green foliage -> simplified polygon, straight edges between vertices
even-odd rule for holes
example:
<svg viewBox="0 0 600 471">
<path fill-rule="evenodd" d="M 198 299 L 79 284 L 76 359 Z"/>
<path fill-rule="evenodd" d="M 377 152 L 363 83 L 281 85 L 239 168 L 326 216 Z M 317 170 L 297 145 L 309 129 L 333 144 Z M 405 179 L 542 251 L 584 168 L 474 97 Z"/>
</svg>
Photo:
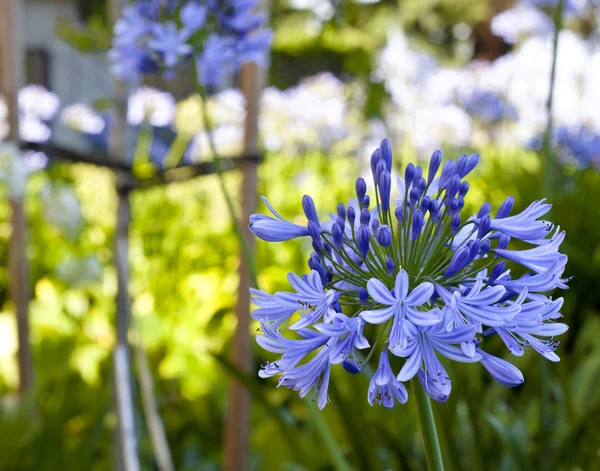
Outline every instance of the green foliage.
<svg viewBox="0 0 600 471">
<path fill-rule="evenodd" d="M 226 360 L 235 320 L 232 313 L 237 285 L 237 243 L 214 177 L 209 177 L 133 194 L 130 243 L 131 291 L 136 326 L 149 355 L 160 407 L 178 470 L 218 469 L 222 458 L 222 427 L 228 381 L 235 376 L 246 384 L 253 395 L 251 448 L 255 470 L 335 469 L 336 456 L 306 402 L 285 388 L 274 388 L 277 382 L 244 375 Z M 33 421 L 15 403 L 14 322 L 6 296 L 6 271 L 0 270 L 1 290 L 5 312 L 0 314 L 0 390 L 6 397 L 0 409 L 0 469 L 63 469 L 66 462 L 74 469 L 110 469 L 115 463 L 113 454 L 115 418 L 112 409 L 111 349 L 114 341 L 113 323 L 116 282 L 111 260 L 115 204 L 112 173 L 80 165 L 34 176 L 27 187 L 27 211 L 30 225 L 28 250 L 32 282 L 31 324 L 37 376 L 36 417 Z M 571 328 L 559 350 L 562 362 L 550 366 L 553 425 L 548 435 L 540 434 L 539 403 L 541 358 L 531 352 L 515 360 L 526 376 L 525 385 L 512 390 L 496 384 L 479 365 L 448 364 L 455 390 L 446 404 L 433 404 L 448 469 L 533 469 L 546 449 L 555 470 L 592 469 L 598 455 L 598 423 L 586 419 L 600 412 L 600 349 L 596 340 L 600 332 L 599 306 L 600 252 L 597 234 L 600 229 L 594 202 L 600 198 L 600 176 L 597 172 L 568 170 L 556 183 L 553 219 L 567 231 L 568 275 L 573 276 L 563 312 Z M 354 469 L 425 469 L 413 403 L 388 410 L 367 405 L 368 374 L 352 376 L 334 367 L 330 396 L 332 403 L 322 414 L 342 454 Z M 260 191 L 287 218 L 301 222 L 300 200 L 303 193 L 314 195 L 317 206 L 324 212 L 352 196 L 354 177 L 365 165 L 351 157 L 310 154 L 296 156 L 270 155 L 260 169 Z M 506 195 L 514 193 L 519 209 L 541 195 L 540 163 L 536 155 L 523 150 L 482 149 L 482 166 L 470 179 L 472 210 L 487 198 L 497 207 Z M 310 243 L 297 240 L 279 244 L 256 244 L 260 286 L 268 291 L 287 290 L 287 271 L 305 271 Z M 51 179 L 76 190 L 85 222 L 74 240 L 44 220 L 43 189 Z M 67 257 L 72 263 L 91 258 L 99 262 L 104 276 L 74 285 L 57 268 Z M 5 203 L 0 204 L 0 256 L 5 267 L 8 209 Z M 152 469 L 154 460 L 140 411 L 141 450 L 145 469 Z M 486 340 L 486 350 L 507 357 L 504 346 L 494 338 Z M 227 185 L 238 199 L 239 174 L 227 174 Z M 257 349 L 256 371 L 266 355 Z"/>
<path fill-rule="evenodd" d="M 54 34 L 80 52 L 85 53 L 93 53 L 104 52 L 110 49 L 112 40 L 110 33 L 102 22 L 90 20 L 86 26 L 76 25 L 69 18 L 61 17 L 55 22 L 54 29 Z"/>
</svg>

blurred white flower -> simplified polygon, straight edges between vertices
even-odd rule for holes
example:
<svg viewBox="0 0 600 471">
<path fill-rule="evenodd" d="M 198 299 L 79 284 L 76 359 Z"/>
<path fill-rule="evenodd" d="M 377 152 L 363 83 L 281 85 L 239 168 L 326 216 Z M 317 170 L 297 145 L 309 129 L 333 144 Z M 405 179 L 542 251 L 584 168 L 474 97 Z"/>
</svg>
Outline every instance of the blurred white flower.
<svg viewBox="0 0 600 471">
<path fill-rule="evenodd" d="M 31 119 L 37 118 L 38 120 L 47 121 L 51 120 L 57 112 L 60 106 L 60 100 L 56 94 L 47 90 L 46 88 L 40 85 L 27 85 L 20 90 L 18 94 L 18 102 L 20 113 Z"/>
<path fill-rule="evenodd" d="M 554 29 L 552 20 L 542 11 L 530 4 L 524 3 L 519 3 L 514 7 L 504 11 L 495 16 L 491 22 L 491 27 L 493 34 L 502 38 L 508 43 L 513 44 L 524 38 L 534 36 L 545 36 L 551 34 Z"/>
<path fill-rule="evenodd" d="M 8 115 L 8 108 L 5 101 L 4 97 L 0 95 L 0 141 L 4 140 L 8 134 L 9 130 Z"/>
<path fill-rule="evenodd" d="M 345 85 L 330 73 L 323 73 L 304 79 L 299 84 L 284 91 L 272 87 L 265 90 L 262 97 L 261 129 L 262 135 L 266 148 L 270 150 L 279 150 L 284 149 L 291 152 L 310 148 L 321 149 L 329 149 L 337 141 L 342 139 L 349 134 L 348 127 L 348 100 Z"/>
<path fill-rule="evenodd" d="M 97 283 L 102 281 L 103 266 L 99 259 L 94 255 L 89 255 L 83 258 L 78 258 L 67 254 L 59 263 L 56 269 L 58 276 L 70 286 L 79 286 L 93 283 Z"/>
<path fill-rule="evenodd" d="M 407 123 L 411 128 L 414 144 L 417 149 L 428 151 L 441 147 L 442 143 L 446 143 L 458 146 L 464 146 L 468 144 L 471 133 L 471 119 L 467 113 L 460 107 L 452 105 L 426 106 L 420 107 L 415 110 L 414 119 L 414 123 Z"/>
<path fill-rule="evenodd" d="M 81 133 L 92 134 L 100 134 L 104 129 L 106 125 L 104 120 L 100 114 L 89 105 L 82 103 L 77 103 L 64 108 L 61 113 L 61 120 L 70 128 Z"/>
<path fill-rule="evenodd" d="M 42 192 L 42 197 L 44 200 L 44 213 L 47 220 L 69 238 L 74 239 L 77 235 L 83 224 L 83 218 L 80 203 L 72 188 L 64 185 L 48 185 Z"/>
<path fill-rule="evenodd" d="M 230 125 L 224 125 L 216 128 L 211 134 L 218 152 L 221 157 L 226 156 L 235 156 L 240 154 L 242 150 L 243 136 L 243 130 L 240 126 Z M 199 132 L 192 138 L 190 149 L 190 158 L 193 163 L 212 159 L 212 152 L 209 144 L 207 132 Z"/>
<path fill-rule="evenodd" d="M 175 99 L 171 94 L 149 87 L 139 87 L 129 96 L 127 118 L 128 123 L 134 126 L 138 126 L 145 122 L 157 127 L 163 127 L 170 126 L 173 122 L 175 111 Z"/>
<path fill-rule="evenodd" d="M 210 97 L 209 106 L 211 113 L 214 122 L 220 125 L 225 124 L 232 124 L 243 125 L 246 114 L 246 100 L 240 90 L 236 89 L 226 89 Z"/>
<path fill-rule="evenodd" d="M 403 32 L 398 30 L 389 33 L 386 46 L 380 52 L 378 58 L 378 65 L 373 74 L 373 80 L 383 81 L 394 102 L 401 108 L 407 108 L 414 107 L 419 100 L 419 88 L 423 86 L 425 80 L 436 70 L 437 62 L 433 56 L 419 52 L 411 48 L 408 40 Z"/>
<path fill-rule="evenodd" d="M 35 116 L 27 114 L 19 116 L 19 133 L 22 140 L 39 143 L 46 142 L 50 139 L 52 132 L 49 126 Z"/>
<path fill-rule="evenodd" d="M 12 143 L 0 143 L 0 182 L 8 185 L 11 195 L 22 198 L 27 180 L 32 173 L 44 167 L 47 162 L 45 155 L 35 152 L 21 152 L 19 148 Z"/>
</svg>

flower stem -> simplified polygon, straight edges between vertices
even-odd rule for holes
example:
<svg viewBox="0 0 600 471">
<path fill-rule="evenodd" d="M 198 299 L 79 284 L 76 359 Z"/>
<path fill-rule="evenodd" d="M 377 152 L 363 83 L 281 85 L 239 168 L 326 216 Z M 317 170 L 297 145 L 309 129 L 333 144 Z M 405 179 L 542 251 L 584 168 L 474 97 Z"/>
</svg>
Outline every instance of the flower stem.
<svg viewBox="0 0 600 471">
<path fill-rule="evenodd" d="M 545 162 L 543 176 L 544 194 L 551 202 L 553 193 L 554 165 L 554 159 L 552 145 L 553 123 L 553 107 L 554 89 L 556 77 L 559 35 L 563 25 L 565 1 L 559 0 L 554 13 L 554 26 L 553 51 L 550 81 L 550 87 L 546 104 L 547 114 L 547 124 L 545 132 L 543 136 L 543 153 Z M 552 428 L 552 416 L 550 392 L 551 377 L 551 373 L 546 360 L 541 357 L 540 384 L 541 405 L 540 405 L 541 437 L 548 437 L 547 432 Z M 543 470 L 549 470 L 548 453 L 549 443 L 545 438 L 543 446 L 542 459 L 539 467 Z"/>
<path fill-rule="evenodd" d="M 544 186 L 545 196 L 550 200 L 553 187 L 553 171 L 554 163 L 552 146 L 553 122 L 553 107 L 554 89 L 556 77 L 559 35 L 562 28 L 564 8 L 564 0 L 559 0 L 558 4 L 554 12 L 554 16 L 553 20 L 554 24 L 553 51 L 550 79 L 550 87 L 546 104 L 547 116 L 547 123 L 545 132 L 543 136 L 543 153 L 545 161 L 544 170 Z"/>
<path fill-rule="evenodd" d="M 314 402 L 310 401 L 307 401 L 308 406 L 316 428 L 331 456 L 336 470 L 339 471 L 351 471 L 352 469 L 350 465 L 345 458 L 344 454 L 332 433 L 325 419 L 318 409 Z"/>
<path fill-rule="evenodd" d="M 252 282 L 252 286 L 258 287 L 256 268 L 253 257 L 245 237 L 234 207 L 232 198 L 226 186 L 223 172 L 221 166 L 221 161 L 219 153 L 216 146 L 212 132 L 213 128 L 208 111 L 208 95 L 202 87 L 197 87 L 202 99 L 202 110 L 205 128 L 207 135 L 209 146 L 213 156 L 213 163 L 218 178 L 222 193 L 227 205 L 228 210 L 233 221 L 235 232 L 242 248 L 242 252 L 250 270 L 250 274 Z"/>
<path fill-rule="evenodd" d="M 434 417 L 430 399 L 416 376 L 411 381 L 413 394 L 417 405 L 418 412 L 428 469 L 430 471 L 443 471 L 444 469 L 441 450 Z"/>
</svg>

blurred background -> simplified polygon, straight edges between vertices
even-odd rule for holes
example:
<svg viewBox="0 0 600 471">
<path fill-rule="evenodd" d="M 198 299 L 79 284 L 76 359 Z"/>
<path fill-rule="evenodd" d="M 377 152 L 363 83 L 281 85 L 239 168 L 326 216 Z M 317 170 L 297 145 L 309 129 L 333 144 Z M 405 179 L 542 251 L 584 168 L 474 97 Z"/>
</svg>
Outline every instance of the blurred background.
<svg viewBox="0 0 600 471">
<path fill-rule="evenodd" d="M 566 231 L 567 275 L 572 277 L 562 311 L 570 328 L 557 351 L 562 361 L 544 370 L 541 357 L 532 353 L 512 360 L 524 372 L 525 384 L 511 390 L 496 383 L 480 368 L 448 363 L 455 390 L 446 404 L 434 404 L 447 469 L 554 470 L 600 470 L 600 311 L 600 5 L 597 0 L 271 0 L 268 13 L 274 33 L 270 65 L 260 103 L 258 189 L 286 219 L 301 221 L 301 195 L 310 194 L 323 212 L 352 196 L 356 175 L 367 174 L 369 154 L 385 136 L 393 143 L 396 171 L 409 161 L 425 162 L 438 147 L 450 159 L 465 153 L 481 153 L 482 163 L 470 180 L 469 204 L 475 209 L 488 200 L 496 207 L 511 193 L 519 209 L 546 195 L 554 205 L 551 218 Z M 141 371 L 149 372 L 175 470 L 220 470 L 225 459 L 224 424 L 228 409 L 228 386 L 234 377 L 250 391 L 248 466 L 249 470 L 426 469 L 413 403 L 387 410 L 367 403 L 368 375 L 333 374 L 330 406 L 316 415 L 306 399 L 255 374 L 268 355 L 256 347 L 250 374 L 230 363 L 238 286 L 238 242 L 215 176 L 208 176 L 132 192 L 129 261 L 133 321 L 129 339 L 148 361 L 147 368 L 134 365 L 135 417 L 142 470 L 160 469 L 140 397 Z M 118 470 L 112 353 L 115 343 L 117 275 L 113 262 L 117 201 L 113 171 L 80 163 L 47 166 L 47 157 L 36 151 L 17 156 L 7 144 L 9 129 L 7 103 L 0 100 L 0 160 L 2 184 L 0 207 L 0 470 Z M 18 97 L 21 141 L 54 143 L 83 152 L 105 152 L 112 103 L 108 57 L 113 27 L 106 0 L 23 0 L 20 22 L 25 79 Z M 125 144 L 138 158 L 140 138 L 153 137 L 142 159 L 159 169 L 172 144 L 184 149 L 184 162 L 197 163 L 210 158 L 203 121 L 191 79 L 181 75 L 174 80 L 152 79 L 129 91 Z M 11 207 L 16 199 L 22 201 L 26 223 L 22 241 L 29 266 L 29 331 L 35 380 L 30 390 L 20 393 L 16 310 L 10 296 L 9 239 L 16 229 Z M 287 272 L 307 272 L 308 241 L 292 241 L 282 244 L 256 243 L 258 282 L 267 293 L 287 289 Z M 224 156 L 237 156 L 243 151 L 244 96 L 233 87 L 214 90 L 209 99 L 217 146 Z M 229 171 L 225 182 L 238 202 L 241 198 L 241 174 Z M 488 352 L 506 357 L 503 345 L 489 341 Z"/>
</svg>

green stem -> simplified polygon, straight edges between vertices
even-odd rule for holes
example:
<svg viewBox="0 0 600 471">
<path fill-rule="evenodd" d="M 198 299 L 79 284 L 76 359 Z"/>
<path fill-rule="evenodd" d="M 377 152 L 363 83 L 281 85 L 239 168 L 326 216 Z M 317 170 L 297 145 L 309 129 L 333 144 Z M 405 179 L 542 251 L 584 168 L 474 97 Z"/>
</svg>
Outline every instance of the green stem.
<svg viewBox="0 0 600 471">
<path fill-rule="evenodd" d="M 552 199 L 553 187 L 553 177 L 554 163 L 552 145 L 553 123 L 553 108 L 554 88 L 556 77 L 559 35 L 563 25 L 564 7 L 564 0 L 559 0 L 558 4 L 554 12 L 554 25 L 553 52 L 549 91 L 548 98 L 546 105 L 547 113 L 547 126 L 544 134 L 543 147 L 544 159 L 545 163 L 544 168 L 544 196 L 550 200 Z M 551 378 L 549 369 L 545 359 L 541 358 L 542 362 L 540 372 L 540 391 L 541 399 L 540 410 L 541 432 L 541 437 L 548 437 L 548 433 L 552 426 L 552 417 L 550 391 Z M 541 464 L 541 469 L 545 470 L 549 469 L 549 444 L 547 439 L 544 439 Z"/>
<path fill-rule="evenodd" d="M 257 288 L 258 284 L 257 278 L 256 269 L 253 257 L 245 237 L 234 207 L 233 201 L 226 186 L 224 176 L 221 165 L 221 159 L 215 144 L 212 131 L 213 127 L 208 111 L 208 98 L 206 92 L 202 87 L 198 87 L 199 93 L 202 99 L 202 109 L 204 124 L 208 139 L 209 147 L 213 156 L 213 163 L 219 182 L 220 187 L 226 203 L 230 216 L 234 223 L 234 228 L 242 250 L 243 255 L 249 267 L 253 286 Z"/>
<path fill-rule="evenodd" d="M 164 160 L 163 165 L 164 169 L 170 169 L 176 167 L 180 162 L 191 139 L 191 136 L 183 132 L 179 132 L 172 143 Z"/>
<path fill-rule="evenodd" d="M 317 430 L 326 447 L 329 451 L 333 460 L 335 468 L 339 471 L 352 471 L 352 469 L 345 457 L 322 414 L 321 413 L 314 402 L 309 400 L 307 403 Z"/>
<path fill-rule="evenodd" d="M 136 146 L 134 152 L 133 163 L 134 165 L 146 162 L 148 158 L 152 141 L 152 130 L 149 126 L 142 122 L 138 131 L 136 142 Z"/>
<path fill-rule="evenodd" d="M 556 77 L 556 73 L 558 49 L 558 41 L 563 22 L 564 0 L 559 0 L 553 17 L 555 31 L 553 41 L 553 53 L 550 80 L 550 88 L 546 105 L 547 113 L 547 125 L 543 141 L 543 152 L 545 161 L 544 172 L 544 194 L 549 200 L 551 196 L 553 183 L 553 169 L 554 165 L 552 147 L 553 118 L 552 114 L 553 108 L 554 88 Z"/>
<path fill-rule="evenodd" d="M 441 450 L 436 428 L 435 420 L 430 399 L 416 376 L 411 381 L 412 389 L 417 406 L 418 412 L 428 469 L 430 471 L 443 471 L 444 469 Z"/>
</svg>

